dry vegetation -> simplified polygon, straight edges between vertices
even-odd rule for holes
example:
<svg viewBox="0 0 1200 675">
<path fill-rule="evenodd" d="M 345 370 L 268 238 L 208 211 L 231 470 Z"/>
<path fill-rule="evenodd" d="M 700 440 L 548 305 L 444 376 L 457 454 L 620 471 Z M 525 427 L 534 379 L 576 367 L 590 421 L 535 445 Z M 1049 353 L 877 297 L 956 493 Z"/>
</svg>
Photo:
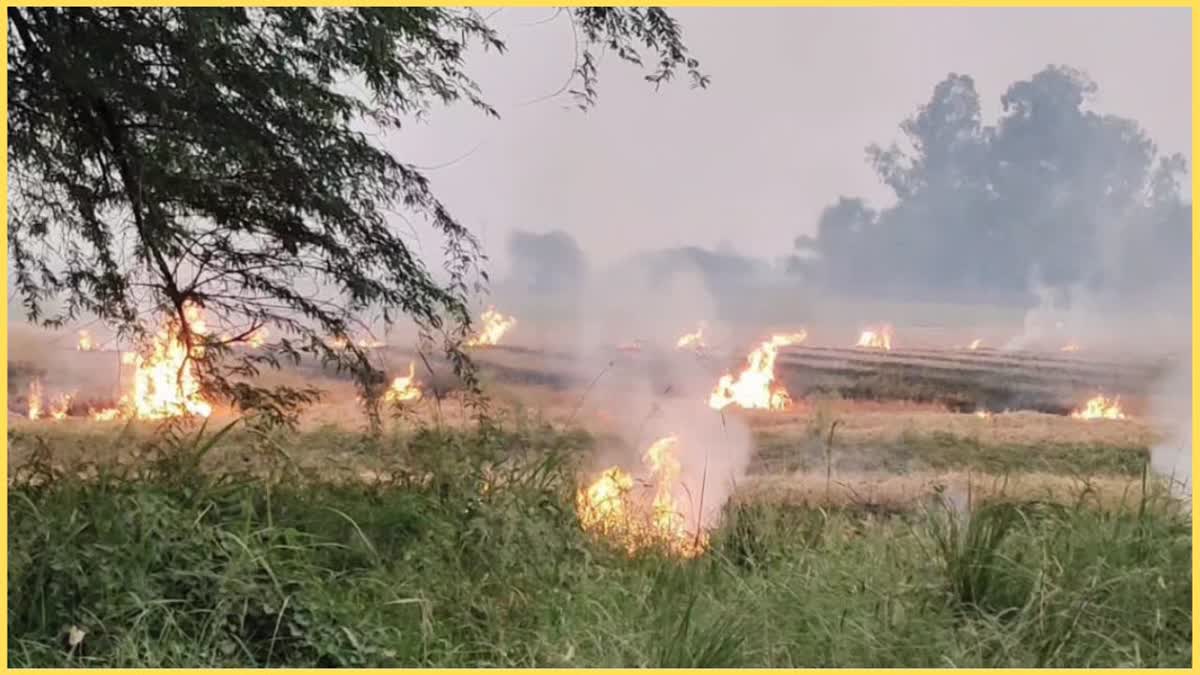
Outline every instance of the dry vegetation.
<svg viewBox="0 0 1200 675">
<path fill-rule="evenodd" d="M 1063 415 L 1101 385 L 1137 411 L 1156 366 L 1053 355 L 790 348 L 778 365 L 797 400 L 783 411 L 725 411 L 748 425 L 755 448 L 704 554 L 687 562 L 651 549 L 632 557 L 581 530 L 571 501 L 582 477 L 631 451 L 624 414 L 595 384 L 641 369 L 660 387 L 671 372 L 655 370 L 663 354 L 615 352 L 582 362 L 542 349 L 492 348 L 477 350 L 491 419 L 482 428 L 443 363 L 417 364 L 423 400 L 390 409 L 383 434 L 372 437 L 349 382 L 309 367 L 263 375 L 272 384 L 318 384 L 328 393 L 294 431 L 223 427 L 234 418 L 219 408 L 203 429 L 168 429 L 149 423 L 25 420 L 17 397 L 10 404 L 9 468 L 11 480 L 10 663 L 30 665 L 885 666 L 1183 665 L 1190 657 L 1190 538 L 1186 512 L 1146 470 L 1147 455 L 1161 433 L 1140 413 L 1121 420 L 1082 420 Z M 79 354 L 33 341 L 23 365 L 10 362 L 9 391 L 21 391 L 31 376 L 84 377 L 100 393 L 113 373 L 89 364 L 112 361 L 114 353 Z M 1018 404 L 1030 390 L 1047 392 L 1042 412 L 978 405 L 981 382 Z M 681 357 L 708 378 L 737 361 L 710 354 Z M 404 372 L 412 353 L 388 348 L 377 352 L 390 371 Z M 63 648 L 71 628 L 86 636 Z"/>
</svg>

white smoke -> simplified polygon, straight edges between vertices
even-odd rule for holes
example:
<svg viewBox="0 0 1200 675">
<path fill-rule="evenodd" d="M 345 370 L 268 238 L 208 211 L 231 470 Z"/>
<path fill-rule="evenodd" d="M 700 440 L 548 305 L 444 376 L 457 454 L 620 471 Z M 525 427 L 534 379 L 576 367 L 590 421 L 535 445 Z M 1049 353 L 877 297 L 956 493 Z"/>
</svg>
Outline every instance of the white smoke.
<svg viewBox="0 0 1200 675">
<path fill-rule="evenodd" d="M 1158 475 L 1170 481 L 1172 493 L 1185 495 L 1190 499 L 1192 488 L 1192 410 L 1193 406 L 1190 351 L 1184 350 L 1182 355 L 1172 366 L 1168 375 L 1160 384 L 1151 399 L 1151 414 L 1156 427 L 1163 431 L 1165 435 L 1162 441 L 1151 449 L 1151 468 Z"/>
<path fill-rule="evenodd" d="M 690 352 L 673 348 L 679 336 L 695 330 L 699 323 L 706 322 L 705 339 L 710 338 L 717 306 L 697 271 L 685 268 L 657 282 L 648 275 L 633 273 L 617 277 L 609 276 L 589 285 L 587 311 L 579 318 L 577 351 L 581 375 L 590 367 L 599 375 L 587 396 L 586 410 L 600 413 L 612 423 L 625 448 L 624 452 L 602 456 L 603 469 L 614 463 L 635 476 L 644 472 L 643 454 L 657 440 L 671 435 L 677 438 L 674 455 L 681 465 L 678 483 L 671 490 L 690 528 L 714 526 L 736 483 L 745 476 L 754 448 L 749 427 L 735 416 L 724 416 L 707 405 L 708 396 L 717 379 L 711 365 Z M 642 340 L 642 350 L 635 354 L 618 354 L 614 345 Z"/>
</svg>

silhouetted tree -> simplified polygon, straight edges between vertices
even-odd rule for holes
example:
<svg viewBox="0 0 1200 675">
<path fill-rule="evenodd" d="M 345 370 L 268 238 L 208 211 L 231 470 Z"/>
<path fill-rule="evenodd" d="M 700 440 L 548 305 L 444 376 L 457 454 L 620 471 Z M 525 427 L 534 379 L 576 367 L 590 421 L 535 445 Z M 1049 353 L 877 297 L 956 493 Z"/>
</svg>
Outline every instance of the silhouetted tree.
<svg viewBox="0 0 1200 675">
<path fill-rule="evenodd" d="M 573 237 L 561 230 L 540 234 L 516 230 L 509 238 L 509 251 L 512 262 L 510 281 L 534 292 L 578 291 L 587 279 L 588 269 L 586 258 Z"/>
<path fill-rule="evenodd" d="M 953 73 L 935 86 L 930 100 L 900 125 L 907 147 L 870 145 L 866 152 L 881 181 L 893 190 L 897 203 L 877 213 L 859 199 L 843 198 L 822 213 L 815 237 L 800 237 L 796 249 L 817 254 L 816 261 L 804 264 L 833 286 L 849 290 L 907 289 L 909 293 L 928 294 L 959 287 L 1006 291 L 1024 290 L 1035 270 L 1043 284 L 1062 285 L 1082 283 L 1122 289 L 1180 282 L 1188 269 L 1191 206 L 1184 201 L 1180 187 L 1188 168 L 1181 155 L 1158 157 L 1157 148 L 1135 121 L 1086 109 L 1098 86 L 1079 70 L 1051 65 L 1028 79 L 1011 84 L 1001 98 L 1002 114 L 995 126 L 983 126 L 978 95 L 971 77 Z"/>
</svg>

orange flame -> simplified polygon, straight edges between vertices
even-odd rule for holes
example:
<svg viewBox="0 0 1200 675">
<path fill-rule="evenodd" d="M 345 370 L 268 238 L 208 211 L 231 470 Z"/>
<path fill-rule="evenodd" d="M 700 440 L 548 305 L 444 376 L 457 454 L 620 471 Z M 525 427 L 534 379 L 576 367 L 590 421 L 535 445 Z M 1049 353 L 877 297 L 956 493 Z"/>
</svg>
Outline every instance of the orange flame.
<svg viewBox="0 0 1200 675">
<path fill-rule="evenodd" d="M 132 393 L 124 400 L 136 417 L 146 419 L 160 419 L 185 415 L 210 416 L 213 407 L 201 395 L 193 359 L 203 354 L 202 346 L 194 346 L 190 353 L 181 339 L 182 328 L 174 317 L 167 321 L 143 353 L 133 355 L 130 360 L 135 368 Z M 208 331 L 199 306 L 189 303 L 184 306 L 184 318 L 192 334 L 203 335 Z"/>
<path fill-rule="evenodd" d="M 643 461 L 651 476 L 636 492 L 634 477 L 619 467 L 612 467 L 603 472 L 597 480 L 577 493 L 577 510 L 583 529 L 597 536 L 615 541 L 632 554 L 643 549 L 661 546 L 675 556 L 695 557 L 708 548 L 708 535 L 700 529 L 690 532 L 687 521 L 675 496 L 681 465 L 675 454 L 679 439 L 672 434 L 656 441 L 645 452 Z"/>
<path fill-rule="evenodd" d="M 482 329 L 479 334 L 466 341 L 466 346 L 493 346 L 499 343 L 504 334 L 516 325 L 517 321 L 514 317 L 506 317 L 495 310 L 493 306 L 482 314 Z"/>
<path fill-rule="evenodd" d="M 982 340 L 977 338 L 970 343 L 967 348 L 973 351 L 978 349 L 981 344 Z"/>
<path fill-rule="evenodd" d="M 256 329 L 247 336 L 246 341 L 249 347 L 257 349 L 264 345 L 270 333 L 268 329 L 264 327 L 261 327 Z"/>
<path fill-rule="evenodd" d="M 1108 399 L 1101 394 L 1087 401 L 1084 408 L 1073 412 L 1071 416 L 1078 419 L 1124 419 L 1125 415 L 1120 407 L 1118 398 Z"/>
<path fill-rule="evenodd" d="M 37 420 L 41 416 L 42 408 L 42 391 L 40 381 L 35 379 L 30 382 L 28 398 L 28 413 L 27 415 L 30 420 Z"/>
<path fill-rule="evenodd" d="M 876 349 L 891 350 L 892 328 L 890 325 L 884 324 L 878 327 L 869 327 L 861 332 L 856 346 L 860 347 Z"/>
<path fill-rule="evenodd" d="M 422 392 L 418 385 L 414 380 L 415 372 L 414 363 L 410 361 L 408 372 L 408 376 L 399 376 L 394 379 L 384 396 L 385 400 L 391 403 L 395 403 L 411 401 L 419 401 L 422 397 Z"/>
<path fill-rule="evenodd" d="M 1080 351 L 1080 347 L 1073 342 L 1071 342 L 1061 348 L 1060 351 L 1065 352 L 1076 352 Z"/>
<path fill-rule="evenodd" d="M 77 346 L 77 351 L 92 351 L 95 347 L 92 338 L 87 330 L 80 330 Z"/>
<path fill-rule="evenodd" d="M 49 411 L 51 418 L 56 421 L 60 421 L 66 418 L 73 398 L 71 394 L 61 394 L 55 401 Z"/>
<path fill-rule="evenodd" d="M 703 322 L 699 324 L 698 328 L 695 332 L 685 334 L 678 339 L 676 343 L 676 349 L 690 349 L 698 352 L 704 350 L 706 346 L 703 336 L 705 325 Z"/>
<path fill-rule="evenodd" d="M 366 338 L 361 338 L 354 341 L 354 344 L 361 349 L 372 349 L 381 347 L 386 344 L 377 340 Z M 350 342 L 347 338 L 338 337 L 327 340 L 328 346 L 335 350 L 344 350 L 349 346 Z"/>
<path fill-rule="evenodd" d="M 119 408 L 106 408 L 101 410 L 89 409 L 88 413 L 92 420 L 102 422 L 115 420 L 120 416 L 121 412 Z"/>
<path fill-rule="evenodd" d="M 807 336 L 805 330 L 789 335 L 775 335 L 769 340 L 764 342 L 747 356 L 748 365 L 736 378 L 731 374 L 723 375 L 709 397 L 709 407 L 719 411 L 732 403 L 746 409 L 782 410 L 790 406 L 791 398 L 785 388 L 774 384 L 774 367 L 779 347 L 796 344 L 805 340 Z"/>
</svg>

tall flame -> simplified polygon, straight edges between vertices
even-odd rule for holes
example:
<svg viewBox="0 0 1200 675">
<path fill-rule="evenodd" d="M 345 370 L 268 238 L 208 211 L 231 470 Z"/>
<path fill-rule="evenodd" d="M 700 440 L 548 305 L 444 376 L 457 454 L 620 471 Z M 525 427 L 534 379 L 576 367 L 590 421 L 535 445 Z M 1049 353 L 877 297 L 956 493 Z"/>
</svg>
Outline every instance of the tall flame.
<svg viewBox="0 0 1200 675">
<path fill-rule="evenodd" d="M 1088 420 L 1095 419 L 1124 419 L 1125 415 L 1121 409 L 1118 398 L 1108 399 L 1101 394 L 1087 401 L 1084 408 L 1073 412 L 1071 416 L 1075 418 Z"/>
<path fill-rule="evenodd" d="M 855 346 L 876 349 L 891 350 L 892 328 L 890 325 L 884 324 L 878 327 L 870 327 L 862 331 L 858 340 Z"/>
<path fill-rule="evenodd" d="M 132 412 L 136 417 L 146 419 L 160 419 L 185 415 L 210 416 L 213 406 L 202 397 L 193 359 L 202 355 L 203 347 L 196 344 L 190 352 L 181 339 L 182 327 L 176 318 L 170 318 L 143 352 L 134 354 L 131 360 L 135 368 L 132 392 L 125 402 L 132 408 Z M 193 334 L 204 336 L 207 331 L 199 306 L 189 303 L 184 306 L 184 319 Z"/>
<path fill-rule="evenodd" d="M 747 358 L 748 365 L 736 378 L 731 374 L 723 375 L 709 397 L 709 406 L 718 411 L 732 403 L 746 409 L 782 410 L 788 407 L 792 399 L 784 387 L 774 384 L 774 367 L 779 347 L 796 344 L 804 341 L 807 336 L 805 330 L 787 335 L 774 335 L 749 354 Z"/>
<path fill-rule="evenodd" d="M 482 314 L 482 327 L 481 332 L 464 343 L 468 346 L 492 346 L 498 344 L 503 335 L 517 324 L 516 317 L 506 317 L 495 310 L 493 306 Z"/>
<path fill-rule="evenodd" d="M 77 345 L 77 351 L 92 351 L 94 348 L 94 344 L 89 332 L 86 330 L 80 330 Z"/>
<path fill-rule="evenodd" d="M 415 380 L 415 368 L 414 363 L 410 361 L 407 376 L 399 376 L 394 379 L 384 396 L 386 401 L 393 403 L 412 401 L 419 401 L 422 397 L 422 392 Z"/>
<path fill-rule="evenodd" d="M 42 385 L 39 379 L 30 381 L 27 408 L 27 417 L 31 420 L 43 419 L 44 413 L 49 414 L 49 419 L 60 421 L 67 417 L 73 397 L 70 393 L 59 394 L 46 411 Z"/>
<path fill-rule="evenodd" d="M 676 349 L 690 349 L 696 351 L 700 351 L 704 350 L 706 346 L 703 335 L 705 325 L 703 322 L 699 324 L 698 328 L 695 332 L 685 334 L 679 338 L 676 343 Z"/>
<path fill-rule="evenodd" d="M 672 554 L 683 557 L 694 557 L 706 550 L 709 542 L 707 534 L 699 527 L 689 532 L 688 520 L 676 498 L 681 465 L 676 456 L 678 437 L 671 435 L 659 439 L 650 446 L 643 457 L 643 462 L 650 475 L 646 481 L 635 481 L 633 476 L 619 467 L 612 467 L 603 472 L 592 484 L 578 491 L 576 501 L 578 515 L 585 531 L 616 542 L 632 554 L 640 550 L 660 546 Z"/>
<path fill-rule="evenodd" d="M 35 379 L 30 382 L 28 397 L 28 411 L 27 415 L 30 420 L 37 420 L 41 416 L 42 408 L 42 390 L 40 381 Z"/>
</svg>

